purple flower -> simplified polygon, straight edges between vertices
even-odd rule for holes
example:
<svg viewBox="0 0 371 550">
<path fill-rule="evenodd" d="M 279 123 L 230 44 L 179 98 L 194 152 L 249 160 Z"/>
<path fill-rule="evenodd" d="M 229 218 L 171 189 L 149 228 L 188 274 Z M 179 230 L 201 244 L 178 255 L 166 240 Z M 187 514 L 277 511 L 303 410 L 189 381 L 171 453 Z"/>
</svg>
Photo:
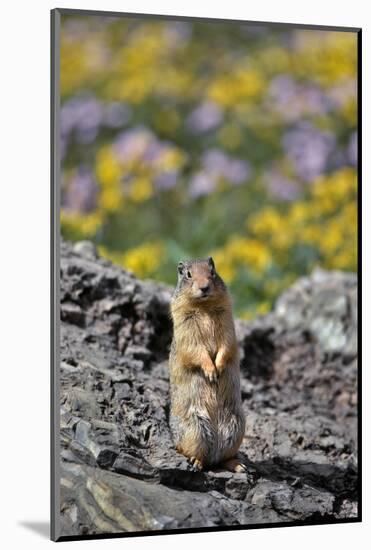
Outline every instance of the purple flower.
<svg viewBox="0 0 371 550">
<path fill-rule="evenodd" d="M 229 160 L 228 173 L 225 177 L 231 182 L 238 185 L 243 183 L 249 179 L 251 171 L 250 168 L 249 163 L 246 161 L 235 159 L 235 160 Z"/>
<path fill-rule="evenodd" d="M 207 195 L 214 191 L 216 184 L 215 180 L 211 176 L 204 172 L 197 172 L 192 178 L 189 184 L 189 193 L 191 197 L 196 198 L 201 197 L 199 196 Z"/>
<path fill-rule="evenodd" d="M 86 35 L 88 28 L 84 19 L 80 18 L 73 18 L 69 19 L 65 19 L 63 22 L 63 34 L 71 40 L 80 40 Z"/>
<path fill-rule="evenodd" d="M 169 149 L 168 145 L 164 143 L 159 141 L 153 136 L 153 140 L 149 143 L 143 155 L 143 160 L 147 163 L 151 165 L 156 165 L 156 164 L 164 153 Z"/>
<path fill-rule="evenodd" d="M 351 100 L 356 100 L 357 94 L 357 82 L 355 78 L 350 78 L 341 80 L 336 86 L 332 87 L 329 91 L 329 95 L 336 106 L 341 108 Z"/>
<path fill-rule="evenodd" d="M 331 171 L 337 170 L 348 164 L 347 154 L 346 150 L 335 149 L 328 160 L 328 163 L 327 168 Z"/>
<path fill-rule="evenodd" d="M 294 128 L 289 130 L 283 137 L 283 146 L 288 157 L 292 163 L 297 175 L 305 181 L 312 181 L 322 173 L 326 168 L 329 158 L 335 147 L 335 136 L 329 132 L 317 130 L 308 122 L 297 124 Z"/>
<path fill-rule="evenodd" d="M 98 191 L 98 187 L 92 173 L 88 168 L 81 166 L 71 178 L 62 182 L 62 207 L 69 211 L 86 213 L 92 211 L 96 205 Z"/>
<path fill-rule="evenodd" d="M 118 128 L 124 126 L 129 120 L 131 116 L 131 110 L 125 103 L 114 102 L 109 104 L 104 107 L 103 116 L 103 122 L 106 126 L 114 128 Z"/>
<path fill-rule="evenodd" d="M 190 23 L 181 21 L 172 21 L 167 23 L 164 27 L 164 33 L 166 37 L 169 41 L 172 47 L 177 46 L 182 46 L 190 40 L 192 33 L 192 26 Z"/>
<path fill-rule="evenodd" d="M 165 141 L 161 141 L 149 130 L 141 126 L 126 131 L 120 134 L 117 138 L 113 146 L 115 154 L 123 163 L 135 160 L 142 163 L 160 173 L 156 175 L 158 188 L 168 188 L 174 185 L 174 177 L 176 177 L 178 170 L 175 169 L 171 170 L 163 166 L 162 160 L 165 154 L 175 148 L 172 144 Z M 163 169 L 163 173 L 159 172 Z"/>
<path fill-rule="evenodd" d="M 214 178 L 222 178 L 234 184 L 240 184 L 246 181 L 250 176 L 250 166 L 248 162 L 244 160 L 236 159 L 231 158 L 222 151 L 217 149 L 211 149 L 202 154 L 202 165 L 205 172 L 206 172 Z"/>
<path fill-rule="evenodd" d="M 168 172 L 163 172 L 157 176 L 155 177 L 154 184 L 159 190 L 168 190 L 173 188 L 176 186 L 178 177 L 178 173 L 175 171 L 166 171 Z"/>
<path fill-rule="evenodd" d="M 152 132 L 141 126 L 139 127 L 135 127 L 120 134 L 113 145 L 116 155 L 122 162 L 126 162 L 141 158 L 142 158 L 152 145 L 155 139 Z"/>
<path fill-rule="evenodd" d="M 202 158 L 202 166 L 207 172 L 216 176 L 225 176 L 228 169 L 229 163 L 229 159 L 227 155 L 223 151 L 216 149 L 210 149 L 203 153 Z"/>
<path fill-rule="evenodd" d="M 273 170 L 266 174 L 268 184 L 268 188 L 271 194 L 284 201 L 292 201 L 298 198 L 300 191 L 298 184 L 294 181 L 285 177 L 279 171 Z"/>
<path fill-rule="evenodd" d="M 314 115 L 324 115 L 331 109 L 333 105 L 331 99 L 323 92 L 318 88 L 312 85 L 310 86 L 302 86 L 300 91 L 303 104 L 303 110 L 309 114 Z"/>
<path fill-rule="evenodd" d="M 61 149 L 62 159 L 68 151 L 68 146 L 72 135 L 81 144 L 90 144 L 96 139 L 99 131 L 102 126 L 106 126 L 114 128 L 120 127 L 127 123 L 131 115 L 130 109 L 125 104 L 116 102 L 105 104 L 93 97 L 87 96 L 79 96 L 66 101 L 61 108 L 60 119 Z"/>
<path fill-rule="evenodd" d="M 168 190 L 172 188 L 177 184 L 179 171 L 177 168 L 169 168 L 164 161 L 166 154 L 174 149 L 173 144 L 165 141 L 161 141 L 149 130 L 143 126 L 139 126 L 123 132 L 117 138 L 113 146 L 114 151 L 116 155 L 123 164 L 131 161 L 135 161 L 146 167 L 151 169 L 154 185 L 159 190 Z"/>
<path fill-rule="evenodd" d="M 278 106 L 287 106 L 296 94 L 296 85 L 293 79 L 290 75 L 286 75 L 282 74 L 284 75 L 279 75 L 272 79 L 269 88 L 269 94 L 272 99 L 275 100 Z"/>
<path fill-rule="evenodd" d="M 269 89 L 269 97 L 275 111 L 281 115 L 284 120 L 293 122 L 306 115 L 312 116 L 325 114 L 332 107 L 333 101 L 321 90 L 312 84 L 309 85 L 297 84 L 290 75 L 279 75 L 271 81 Z"/>
<path fill-rule="evenodd" d="M 103 109 L 101 103 L 94 98 L 77 97 L 79 98 L 74 98 L 67 102 L 62 106 L 60 124 L 62 136 L 67 137 L 74 131 L 79 142 L 85 144 L 90 143 L 96 138 L 100 124 L 102 123 L 103 113 Z"/>
<path fill-rule="evenodd" d="M 202 103 L 195 109 L 192 112 L 188 117 L 186 123 L 187 126 L 193 133 L 198 134 L 207 132 L 213 129 L 219 125 L 223 119 L 223 115 L 221 109 L 214 103 L 210 101 L 206 101 Z"/>
</svg>

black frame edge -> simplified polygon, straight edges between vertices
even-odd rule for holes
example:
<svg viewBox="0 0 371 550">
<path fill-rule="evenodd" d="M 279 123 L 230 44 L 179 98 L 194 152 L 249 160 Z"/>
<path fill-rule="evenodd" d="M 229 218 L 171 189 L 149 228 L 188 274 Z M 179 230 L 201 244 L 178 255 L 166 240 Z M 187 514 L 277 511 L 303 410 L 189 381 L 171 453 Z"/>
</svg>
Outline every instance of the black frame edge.
<svg viewBox="0 0 371 550">
<path fill-rule="evenodd" d="M 54 253 L 55 249 L 54 234 L 54 169 L 54 161 L 53 157 L 54 145 L 54 85 L 55 81 L 54 52 L 55 45 L 54 41 L 55 33 L 55 15 L 53 9 L 50 14 L 50 71 L 51 73 L 50 106 L 50 175 L 51 179 L 50 184 L 50 279 L 50 376 L 50 536 L 51 540 L 55 540 L 55 493 L 54 489 L 55 485 L 55 472 L 54 468 L 55 464 L 54 441 L 55 436 L 54 431 L 54 409 L 55 407 L 53 394 L 55 385 L 54 374 L 54 349 L 55 345 L 54 334 L 54 280 L 55 276 L 54 269 Z"/>
<path fill-rule="evenodd" d="M 59 128 L 58 120 L 59 108 L 59 57 L 60 9 L 52 9 L 50 13 L 50 52 L 51 78 L 50 101 L 50 168 L 51 172 L 50 193 L 51 222 L 50 227 L 50 257 L 51 261 L 50 282 L 50 317 L 51 321 L 50 332 L 51 339 L 50 362 L 50 377 L 51 381 L 50 392 L 50 476 L 51 480 L 50 493 L 50 539 L 57 542 L 60 538 L 59 529 L 60 475 L 59 468 L 59 378 L 59 333 L 58 329 L 59 309 L 58 301 L 59 297 L 59 198 L 59 140 L 58 136 Z"/>
<path fill-rule="evenodd" d="M 168 14 L 137 13 L 135 12 L 120 12 L 112 11 L 65 8 L 56 8 L 61 15 L 85 15 L 107 17 L 127 17 L 147 19 L 158 19 L 192 21 L 196 20 L 204 22 L 246 24 L 258 26 L 289 27 L 300 29 L 340 31 L 341 32 L 357 32 L 362 29 L 359 27 L 333 26 L 328 25 L 292 23 L 264 21 L 255 21 L 239 19 L 228 19 L 198 16 L 188 16 Z"/>
<path fill-rule="evenodd" d="M 358 281 L 357 292 L 358 325 L 357 329 L 358 351 L 358 369 L 357 373 L 358 377 L 357 392 L 357 432 L 358 454 L 358 515 L 359 521 L 362 521 L 362 507 L 363 503 L 362 482 L 362 184 L 363 186 L 362 177 L 362 29 L 359 29 L 357 36 L 357 148 L 358 152 L 357 165 L 358 196 L 357 205 L 357 251 L 358 255 L 357 270 Z"/>
<path fill-rule="evenodd" d="M 211 532 L 248 531 L 249 530 L 277 528 L 303 527 L 318 526 L 341 525 L 361 522 L 362 521 L 358 518 L 325 519 L 321 520 L 295 521 L 276 523 L 266 523 L 260 524 L 240 525 L 213 527 L 189 528 L 169 530 L 147 531 L 142 531 L 115 533 L 105 533 L 81 535 L 64 535 L 59 538 L 57 542 L 65 542 L 83 540 L 90 540 L 113 539 L 121 538 L 144 537 L 161 536 L 185 534 L 193 534 Z"/>
</svg>

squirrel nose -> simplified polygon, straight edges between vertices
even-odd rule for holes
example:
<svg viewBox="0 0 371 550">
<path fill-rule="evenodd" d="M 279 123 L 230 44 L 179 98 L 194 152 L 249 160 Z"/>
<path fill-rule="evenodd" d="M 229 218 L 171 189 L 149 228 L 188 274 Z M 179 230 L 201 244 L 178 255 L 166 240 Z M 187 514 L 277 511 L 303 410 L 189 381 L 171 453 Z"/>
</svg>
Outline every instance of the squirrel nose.
<svg viewBox="0 0 371 550">
<path fill-rule="evenodd" d="M 201 292 L 205 294 L 206 293 L 209 291 L 210 286 L 211 285 L 207 284 L 204 286 L 200 287 Z"/>
</svg>

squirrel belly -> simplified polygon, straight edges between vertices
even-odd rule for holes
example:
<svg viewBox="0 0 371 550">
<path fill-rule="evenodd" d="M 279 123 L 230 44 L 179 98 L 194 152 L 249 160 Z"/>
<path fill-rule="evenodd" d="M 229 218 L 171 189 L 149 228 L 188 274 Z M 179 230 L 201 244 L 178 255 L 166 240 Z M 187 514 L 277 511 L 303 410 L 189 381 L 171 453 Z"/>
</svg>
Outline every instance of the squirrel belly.
<svg viewBox="0 0 371 550">
<path fill-rule="evenodd" d="M 224 283 L 216 273 L 214 263 L 210 260 L 194 260 L 185 264 L 186 282 L 183 267 L 171 305 L 174 330 L 169 360 L 171 405 L 170 410 L 170 427 L 175 445 L 178 451 L 195 463 L 199 468 L 216 465 L 227 461 L 235 456 L 244 436 L 245 422 L 241 401 L 239 359 L 230 298 Z"/>
</svg>

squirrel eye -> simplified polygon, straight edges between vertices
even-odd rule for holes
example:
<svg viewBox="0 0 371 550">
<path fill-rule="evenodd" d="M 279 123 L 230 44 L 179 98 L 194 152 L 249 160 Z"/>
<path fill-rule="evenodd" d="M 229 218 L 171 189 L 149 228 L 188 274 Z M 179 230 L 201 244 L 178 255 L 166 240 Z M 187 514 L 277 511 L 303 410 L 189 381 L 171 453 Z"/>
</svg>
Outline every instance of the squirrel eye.
<svg viewBox="0 0 371 550">
<path fill-rule="evenodd" d="M 188 269 L 186 276 L 187 274 L 187 278 L 190 279 L 192 278 L 192 275 L 190 271 Z"/>
</svg>

